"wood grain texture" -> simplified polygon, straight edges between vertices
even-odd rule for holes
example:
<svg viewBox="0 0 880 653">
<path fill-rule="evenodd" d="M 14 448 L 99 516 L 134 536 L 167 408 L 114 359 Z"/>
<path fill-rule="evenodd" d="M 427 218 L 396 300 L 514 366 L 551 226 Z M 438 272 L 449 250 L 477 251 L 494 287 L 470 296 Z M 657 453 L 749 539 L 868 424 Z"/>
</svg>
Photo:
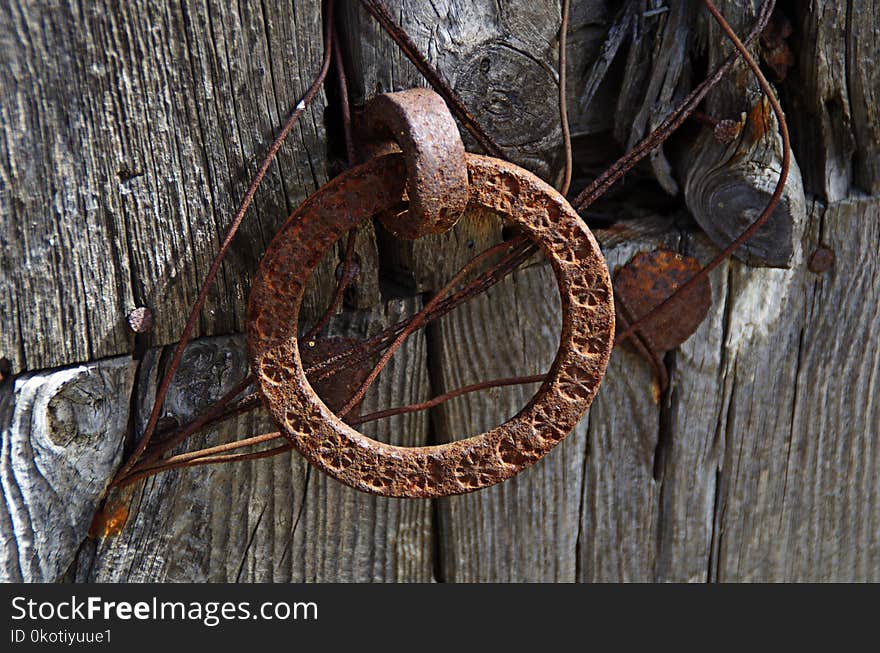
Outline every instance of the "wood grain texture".
<svg viewBox="0 0 880 653">
<path fill-rule="evenodd" d="M 576 580 L 580 582 L 647 582 L 652 580 L 658 552 L 657 535 L 660 517 L 659 503 L 663 487 L 655 477 L 656 460 L 660 447 L 662 410 L 657 382 L 648 363 L 629 351 L 619 347 L 614 350 L 602 388 L 582 425 L 588 439 L 587 454 L 584 461 L 584 477 L 580 492 L 579 547 L 575 553 L 578 571 Z M 650 251 L 659 246 L 675 249 L 680 239 L 678 232 L 668 232 L 651 237 L 637 237 L 604 249 L 611 271 L 625 264 L 641 251 Z"/>
<path fill-rule="evenodd" d="M 617 29 L 630 43 L 621 56 L 623 68 L 613 116 L 614 137 L 628 150 L 655 129 L 677 105 L 689 89 L 691 64 L 687 52 L 693 47 L 694 23 L 698 12 L 693 3 L 680 2 L 672 3 L 667 7 L 638 0 L 628 0 L 621 11 Z M 661 146 L 648 157 L 646 165 L 662 188 L 671 195 L 678 194 L 679 184 L 665 147 Z"/>
<path fill-rule="evenodd" d="M 559 0 L 545 0 L 513 6 L 488 0 L 461 2 L 455 0 L 427 3 L 416 3 L 394 0 L 386 3 L 391 13 L 459 95 L 477 120 L 499 144 L 510 159 L 546 179 L 559 168 L 561 130 L 557 102 L 547 100 L 557 96 L 556 68 L 557 64 L 556 41 L 561 14 Z M 360 42 L 352 45 L 357 54 L 358 76 L 371 82 L 364 90 L 365 96 L 425 85 L 417 71 L 365 11 L 361 10 L 359 17 Z M 463 134 L 467 147 L 475 146 L 468 135 Z"/>
<path fill-rule="evenodd" d="M 0 87 L 6 100 L 0 107 L 0 216 L 0 323 L 0 355 L 11 359 L 14 371 L 50 367 L 123 353 L 133 347 L 124 317 L 137 305 L 148 305 L 156 313 L 155 345 L 174 341 L 232 214 L 270 141 L 317 71 L 322 51 L 319 0 L 293 3 L 229 3 L 194 0 L 172 5 L 143 0 L 121 4 L 108 2 L 41 3 L 22 0 L 0 6 Z M 242 331 L 247 288 L 261 251 L 290 210 L 326 179 L 321 95 L 292 134 L 257 195 L 256 202 L 206 304 L 200 329 L 204 334 Z"/>
<path fill-rule="evenodd" d="M 134 382 L 136 363 L 126 356 L 43 373 L 26 374 L 0 385 L 0 428 L 2 432 L 2 452 L 0 456 L 0 486 L 4 500 L 0 505 L 0 582 L 32 582 L 59 579 L 71 564 L 81 543 L 87 534 L 92 517 L 121 458 L 122 448 L 128 425 L 129 398 Z"/>
<path fill-rule="evenodd" d="M 716 561 L 712 570 L 718 580 L 807 580 L 876 581 L 880 578 L 880 526 L 876 480 L 880 463 L 875 444 L 880 425 L 876 386 L 880 364 L 880 274 L 878 217 L 880 205 L 876 199 L 848 200 L 825 207 L 815 204 L 812 217 L 812 237 L 804 241 L 804 257 L 821 241 L 833 249 L 838 258 L 833 270 L 820 276 L 801 268 L 777 277 L 745 277 L 740 269 L 731 279 L 730 297 L 742 301 L 761 296 L 766 319 L 752 320 L 739 309 L 730 324 L 726 343 L 727 363 L 720 369 L 731 386 L 724 451 L 724 482 L 715 530 Z"/>
<path fill-rule="evenodd" d="M 803 3 L 791 3 L 789 18 L 796 29 L 790 40 L 797 60 L 783 89 L 785 99 L 791 107 L 795 147 L 804 168 L 806 190 L 831 203 L 848 197 L 854 187 L 873 195 L 880 192 L 880 82 L 880 25 L 876 19 L 880 8 L 875 0 L 848 0 L 841 2 L 812 1 Z"/>
<path fill-rule="evenodd" d="M 432 572 L 431 509 L 428 501 L 402 501 L 371 496 L 352 490 L 311 468 L 300 455 L 293 452 L 262 460 L 165 472 L 138 484 L 121 498 L 131 512 L 123 532 L 86 544 L 78 562 L 77 579 L 95 582 L 188 581 L 236 582 L 371 581 L 428 581 Z M 247 358 L 242 337 L 199 340 L 187 349 L 183 371 L 171 387 L 165 413 L 183 421 L 230 389 L 247 371 Z M 365 397 L 363 412 L 424 400 L 428 393 L 425 338 L 417 334 L 401 349 Z M 416 300 L 392 300 L 384 308 L 339 315 L 329 332 L 362 339 L 415 310 Z M 413 414 L 386 419 L 361 429 L 371 437 L 401 445 L 423 444 L 427 437 L 427 415 Z M 263 409 L 193 438 L 185 449 L 189 450 L 275 429 Z M 138 416 L 142 420 L 149 410 L 157 374 L 158 350 L 143 362 L 139 383 Z"/>
<path fill-rule="evenodd" d="M 769 105 L 760 94 L 749 93 L 753 103 L 737 124 L 738 134 L 730 144 L 719 144 L 710 130 L 705 129 L 697 139 L 688 155 L 684 183 L 685 201 L 694 218 L 719 249 L 732 242 L 758 218 L 774 193 L 782 171 L 783 143 L 778 131 L 778 122 Z M 759 229 L 753 237 L 734 252 L 734 256 L 754 266 L 785 267 L 790 265 L 804 226 L 806 214 L 805 197 L 798 162 L 793 158 L 780 202 L 768 222 Z"/>
<path fill-rule="evenodd" d="M 722 81 L 714 88 L 705 101 L 705 111 L 716 120 L 730 119 L 739 122 L 738 136 L 729 144 L 719 143 L 708 128 L 704 128 L 685 153 L 681 163 L 686 205 L 694 218 L 719 248 L 731 242 L 756 219 L 774 191 L 781 170 L 782 142 L 776 118 L 762 95 L 758 81 L 741 58 Z M 754 266 L 787 267 L 801 237 L 805 215 L 805 198 L 797 154 L 793 152 L 791 168 L 782 199 L 771 219 L 733 255 Z M 706 44 L 709 69 L 715 69 L 735 50 L 717 23 L 704 9 L 700 14 L 704 28 L 701 36 Z M 737 34 L 747 34 L 756 20 L 760 3 L 727 0 L 717 5 Z M 760 62 L 761 41 L 759 36 L 749 49 Z"/>
<path fill-rule="evenodd" d="M 571 581 L 575 578 L 574 551 L 577 545 L 578 512 L 585 441 L 582 433 L 574 433 L 542 460 L 510 480 L 477 493 L 438 500 L 444 581 Z M 485 380 L 546 372 L 559 345 L 560 318 L 558 292 L 549 266 L 541 265 L 512 275 L 508 280 L 441 319 L 429 338 L 437 393 Z M 456 398 L 437 408 L 432 416 L 438 442 L 459 439 L 488 430 L 517 413 L 537 391 L 537 384 L 491 389 Z"/>
<path fill-rule="evenodd" d="M 880 531 L 877 381 L 880 377 L 880 199 L 877 195 L 876 28 L 870 1 L 782 3 L 797 29 L 791 40 L 798 62 L 780 86 L 808 192 L 802 224 L 791 232 L 790 269 L 754 269 L 734 260 L 712 272 L 713 309 L 694 337 L 666 356 L 671 390 L 658 398 L 648 363 L 617 349 L 593 407 L 572 434 L 542 461 L 496 488 L 433 502 L 384 499 L 358 494 L 312 469 L 295 454 L 258 461 L 164 473 L 117 497 L 130 516 L 121 534 L 91 540 L 85 533 L 128 431 L 141 431 L 169 350 L 153 347 L 134 362 L 123 317 L 137 303 L 154 307 L 160 325 L 137 349 L 173 340 L 221 233 L 265 146 L 310 77 L 320 54 L 318 2 L 226 5 L 194 0 L 170 6 L 139 0 L 125 5 L 6 3 L 0 9 L 0 86 L 11 100 L 0 105 L 0 350 L 17 371 L 121 353 L 112 358 L 20 376 L 1 385 L 0 532 L 3 580 L 144 581 L 880 581 Z M 389 2 L 398 18 L 453 84 L 490 115 L 489 127 L 526 164 L 553 177 L 558 167 L 555 66 L 559 3 Z M 650 126 L 704 59 L 721 42 L 703 18 L 693 25 L 698 40 L 681 49 L 683 14 L 649 12 L 664 3 L 595 1 L 573 8 L 571 64 L 571 105 L 595 90 L 585 108 L 574 107 L 575 132 L 587 143 L 615 127 L 622 142 Z M 368 396 L 363 411 L 416 402 L 466 383 L 547 369 L 558 345 L 559 305 L 549 269 L 534 263 L 408 341 Z M 366 225 L 359 238 L 360 284 L 328 333 L 364 337 L 411 312 L 465 260 L 505 236 L 497 216 L 479 213 L 449 234 L 409 246 L 392 243 Z M 208 333 L 241 331 L 249 275 L 275 229 L 299 200 L 324 179 L 328 148 L 318 99 L 272 169 L 206 310 L 201 329 Z M 535 387 L 486 390 L 434 409 L 362 427 L 383 441 L 414 445 L 462 437 L 499 423 L 523 406 Z M 245 374 L 246 358 L 241 335 L 202 338 L 191 345 L 166 406 L 167 415 L 186 420 Z M 600 237 L 611 268 L 661 244 L 708 261 L 718 249 L 680 216 L 681 202 L 671 212 L 601 230 Z M 359 97 L 420 82 L 389 40 L 352 5 L 346 5 Z M 273 428 L 260 412 L 193 438 L 193 448 Z M 337 248 L 316 277 L 303 321 L 315 319 L 331 290 Z M 628 7 L 643 30 L 616 39 L 608 66 L 595 58 L 609 28 L 621 26 Z M 741 68 L 707 108 L 748 100 Z M 757 5 L 754 0 L 727 0 L 721 7 L 742 31 Z M 820 243 L 835 251 L 835 267 L 819 276 L 805 262 Z M 503 119 L 510 107 L 540 106 L 519 122 Z M 646 169 L 661 182 L 665 163 L 658 158 Z M 530 132 L 534 117 L 553 123 Z"/>
<path fill-rule="evenodd" d="M 642 166 L 667 194 L 676 196 L 682 188 L 688 211 L 719 247 L 726 245 L 752 223 L 773 192 L 782 156 L 781 140 L 776 134 L 775 118 L 761 106 L 758 84 L 743 62 L 738 62 L 731 73 L 709 94 L 703 109 L 716 119 L 740 120 L 739 136 L 732 144 L 717 143 L 710 128 L 700 129 L 693 120 L 683 128 L 683 134 L 653 151 Z M 631 148 L 661 124 L 705 74 L 693 60 L 694 51 L 705 55 L 710 70 L 733 52 L 733 47 L 699 3 L 676 3 L 660 7 L 634 0 L 623 5 L 610 28 L 608 42 L 587 80 L 584 98 L 590 98 L 616 58 L 621 71 L 614 116 L 614 137 L 625 148 Z M 799 168 L 795 160 L 781 204 L 773 219 L 735 254 L 752 265 L 787 266 L 804 220 L 804 195 Z M 718 4 L 737 32 L 744 35 L 756 19 L 756 3 L 734 0 Z M 751 49 L 760 52 L 760 38 Z"/>
</svg>

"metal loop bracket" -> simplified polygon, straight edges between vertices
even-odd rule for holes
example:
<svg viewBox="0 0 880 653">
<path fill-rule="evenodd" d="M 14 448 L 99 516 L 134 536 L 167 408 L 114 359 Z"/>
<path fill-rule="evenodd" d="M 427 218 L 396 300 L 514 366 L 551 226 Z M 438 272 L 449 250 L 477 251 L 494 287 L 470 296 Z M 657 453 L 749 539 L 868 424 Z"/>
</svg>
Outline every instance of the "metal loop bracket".
<svg viewBox="0 0 880 653">
<path fill-rule="evenodd" d="M 454 226 L 464 211 L 468 200 L 468 179 L 464 145 L 454 119 L 442 98 L 430 89 L 417 88 L 404 91 L 379 95 L 370 100 L 365 107 L 360 124 L 361 136 L 369 141 L 393 140 L 401 149 L 405 158 L 409 210 L 399 215 L 389 211 L 380 217 L 383 225 L 396 236 L 407 239 L 415 239 L 425 235 L 445 232 Z"/>
</svg>

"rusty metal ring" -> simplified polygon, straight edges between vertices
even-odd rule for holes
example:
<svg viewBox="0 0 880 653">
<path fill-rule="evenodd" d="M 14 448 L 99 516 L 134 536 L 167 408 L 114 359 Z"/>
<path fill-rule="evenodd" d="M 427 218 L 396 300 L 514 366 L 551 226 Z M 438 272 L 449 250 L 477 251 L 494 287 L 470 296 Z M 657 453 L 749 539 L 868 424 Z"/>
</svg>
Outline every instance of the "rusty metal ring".
<svg viewBox="0 0 880 653">
<path fill-rule="evenodd" d="M 609 273 L 595 239 L 568 203 L 552 188 L 520 167 L 495 159 L 469 154 L 466 158 L 470 175 L 470 202 L 499 212 L 517 223 L 542 249 L 555 273 L 563 310 L 560 344 L 554 361 L 538 393 L 515 417 L 485 433 L 443 445 L 420 447 L 397 447 L 368 438 L 343 422 L 317 397 L 306 378 L 299 352 L 297 336 L 298 317 L 307 280 L 333 243 L 346 231 L 399 200 L 406 175 L 402 155 L 394 154 L 371 160 L 340 175 L 309 198 L 292 215 L 269 246 L 256 275 L 249 302 L 248 338 L 252 369 L 270 411 L 285 436 L 316 466 L 345 484 L 370 493 L 401 497 L 435 497 L 468 492 L 500 482 L 540 459 L 573 429 L 594 398 L 607 365 L 613 343 L 614 311 Z"/>
<path fill-rule="evenodd" d="M 369 139 L 393 139 L 401 149 L 406 160 L 409 209 L 401 215 L 389 211 L 380 217 L 383 225 L 396 236 L 407 239 L 414 239 L 430 234 L 442 233 L 452 228 L 464 211 L 468 200 L 468 173 L 465 158 L 465 148 L 454 119 L 442 98 L 434 91 L 424 88 L 415 88 L 399 92 L 377 95 L 365 107 L 360 126 L 361 135 Z"/>
</svg>

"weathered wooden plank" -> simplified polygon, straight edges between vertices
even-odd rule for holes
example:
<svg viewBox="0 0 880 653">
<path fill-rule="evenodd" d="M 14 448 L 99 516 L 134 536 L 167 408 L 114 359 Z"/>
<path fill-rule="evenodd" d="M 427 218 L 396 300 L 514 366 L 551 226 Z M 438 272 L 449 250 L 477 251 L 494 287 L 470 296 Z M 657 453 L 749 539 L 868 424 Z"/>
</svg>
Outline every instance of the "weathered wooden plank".
<svg viewBox="0 0 880 653">
<path fill-rule="evenodd" d="M 628 42 L 628 48 L 623 49 L 625 60 L 615 104 L 613 119 L 614 135 L 617 141 L 627 149 L 633 146 L 660 124 L 681 99 L 689 82 L 690 64 L 687 54 L 693 38 L 696 9 L 692 3 L 678 2 L 667 6 L 662 3 L 639 0 L 629 0 L 622 9 L 617 28 Z M 652 153 L 646 163 L 663 189 L 669 194 L 676 195 L 680 186 L 663 146 Z"/>
<path fill-rule="evenodd" d="M 127 500 L 130 515 L 126 526 L 120 534 L 108 536 L 85 548 L 78 565 L 77 580 L 107 581 L 428 581 L 432 574 L 431 510 L 429 501 L 402 501 L 370 496 L 345 487 L 313 469 L 296 452 L 256 461 L 167 472 L 139 484 Z M 216 400 L 242 378 L 248 366 L 242 337 L 220 337 L 191 344 L 166 402 L 166 413 L 180 420 L 190 419 L 206 403 Z M 428 386 L 425 339 L 417 334 L 400 350 L 365 398 L 362 412 L 425 400 Z M 330 332 L 363 338 L 412 312 L 418 300 L 391 300 L 385 308 L 349 313 L 339 317 Z M 427 437 L 427 415 L 411 414 L 364 426 L 363 431 L 375 438 L 403 445 L 423 444 Z M 187 450 L 275 429 L 265 412 L 260 411 L 193 438 Z M 158 351 L 153 351 L 143 364 L 137 405 L 141 420 L 148 412 L 154 391 Z"/>
<path fill-rule="evenodd" d="M 877 5 L 870 0 L 849 0 L 842 2 L 813 0 L 803 3 L 789 3 L 788 11 L 795 30 L 791 39 L 797 63 L 789 72 L 789 81 L 784 85 L 785 99 L 794 108 L 789 112 L 793 125 L 793 136 L 799 158 L 803 164 L 805 185 L 808 191 L 831 203 L 849 197 L 853 186 L 874 194 L 880 192 L 880 115 L 877 110 L 880 92 L 880 25 L 876 19 Z"/>
<path fill-rule="evenodd" d="M 724 341 L 730 329 L 729 320 L 747 317 L 739 312 L 732 319 L 727 281 L 732 267 L 745 268 L 739 263 L 724 263 L 711 274 L 713 302 L 709 313 L 695 334 L 677 350 L 666 357 L 671 387 L 662 400 L 656 453 L 653 457 L 654 476 L 659 486 L 656 559 L 651 580 L 667 582 L 706 582 L 710 580 L 710 565 L 713 558 L 713 523 L 721 474 L 720 464 L 724 424 L 728 414 L 725 399 L 725 379 L 718 374 L 725 361 Z M 706 263 L 718 252 L 703 236 L 689 235 L 682 240 L 679 250 Z M 768 271 L 767 276 L 778 278 L 784 273 Z M 765 273 L 749 269 L 756 275 Z"/>
<path fill-rule="evenodd" d="M 124 318 L 135 305 L 149 305 L 156 314 L 155 345 L 175 340 L 230 217 L 269 142 L 318 69 L 322 50 L 320 2 L 231 4 L 196 0 L 171 5 L 140 0 L 127 3 L 3 3 L 0 12 L 0 86 L 6 99 L 0 107 L 0 216 L 0 355 L 11 360 L 14 371 L 55 366 L 122 353 L 133 348 Z M 200 329 L 206 333 L 242 331 L 248 282 L 262 250 L 290 209 L 325 179 L 321 95 L 292 135 L 257 196 L 255 205 L 208 301 Z"/>
<path fill-rule="evenodd" d="M 578 535 L 578 513 L 585 441 L 582 431 L 572 435 L 542 461 L 509 481 L 473 494 L 439 500 L 439 508 L 443 580 L 450 581 L 573 581 L 575 576 L 574 554 Z M 559 299 L 550 267 L 542 264 L 514 274 L 508 280 L 441 319 L 431 335 L 432 369 L 437 393 L 488 379 L 540 373 L 548 370 L 559 344 Z M 537 384 L 504 388 L 495 388 L 459 397 L 438 408 L 433 416 L 436 436 L 440 442 L 467 437 L 487 430 L 517 413 L 537 390 Z"/>
<path fill-rule="evenodd" d="M 663 487 L 655 476 L 656 460 L 661 435 L 662 411 L 659 388 L 650 365 L 633 353 L 619 346 L 614 351 L 600 391 L 580 427 L 586 431 L 588 439 L 581 493 L 579 546 L 577 552 L 578 582 L 647 582 L 653 579 L 657 550 L 656 535 L 660 518 L 659 502 Z M 603 250 L 611 270 L 625 264 L 640 251 L 651 251 L 659 245 L 675 248 L 679 239 L 676 231 L 648 238 L 633 238 Z"/>
<path fill-rule="evenodd" d="M 2 432 L 2 453 L 0 457 L 0 485 L 4 499 L 0 506 L 0 582 L 31 582 L 60 579 L 74 559 L 80 544 L 86 536 L 92 516 L 120 459 L 128 422 L 130 393 L 134 382 L 136 363 L 126 356 L 43 373 L 26 374 L 0 385 L 0 428 Z"/>
<path fill-rule="evenodd" d="M 813 212 L 814 230 L 822 236 L 805 242 L 805 257 L 819 241 L 828 245 L 837 256 L 835 268 L 819 277 L 801 268 L 780 279 L 738 274 L 731 278 L 731 296 L 744 298 L 753 314 L 763 306 L 765 319 L 756 320 L 744 311 L 736 311 L 726 338 L 727 362 L 722 369 L 732 386 L 723 464 L 725 481 L 713 536 L 718 552 L 714 573 L 717 580 L 804 580 L 877 581 L 880 576 L 880 510 L 876 488 L 880 460 L 875 443 L 880 427 L 876 387 L 880 366 L 880 275 L 879 231 L 880 203 L 876 198 L 836 202 L 823 212 L 818 204 Z"/>
<path fill-rule="evenodd" d="M 448 581 L 521 581 L 650 580 L 653 572 L 659 488 L 653 477 L 652 463 L 659 433 L 660 409 L 649 365 L 623 349 L 615 351 L 598 398 L 572 434 L 540 462 L 503 484 L 473 494 L 440 500 L 441 574 Z M 548 369 L 558 348 L 561 310 L 552 271 L 544 264 L 515 273 L 509 280 L 443 318 L 430 336 L 433 368 L 439 392 L 488 379 L 539 373 Z M 455 399 L 436 410 L 433 416 L 437 435 L 441 442 L 483 432 L 509 418 L 525 404 L 538 388 L 534 385 L 492 389 Z M 612 268 L 629 260 L 640 249 L 653 249 L 660 241 L 670 246 L 677 237 L 674 233 L 658 239 L 629 241 L 605 252 Z M 519 327 L 509 328 L 514 315 Z"/>
</svg>

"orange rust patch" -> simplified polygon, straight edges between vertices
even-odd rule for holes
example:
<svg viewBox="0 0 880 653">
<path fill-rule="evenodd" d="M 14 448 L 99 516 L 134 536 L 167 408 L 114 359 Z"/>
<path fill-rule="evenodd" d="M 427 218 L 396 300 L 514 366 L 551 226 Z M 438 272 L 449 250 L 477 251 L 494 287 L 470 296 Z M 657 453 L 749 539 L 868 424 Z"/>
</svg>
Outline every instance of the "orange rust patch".
<svg viewBox="0 0 880 653">
<path fill-rule="evenodd" d="M 619 324 L 628 323 L 644 315 L 670 297 L 703 267 L 698 260 L 664 248 L 660 248 L 649 252 L 639 252 L 625 265 L 617 269 L 614 276 L 614 287 L 619 299 L 618 311 L 625 307 L 632 316 L 621 315 Z M 642 325 L 638 330 L 656 352 L 661 353 L 675 349 L 688 339 L 705 319 L 712 302 L 711 286 L 708 279 L 704 279 L 687 292 L 679 295 L 660 313 Z M 630 340 L 623 345 L 640 353 Z"/>
<path fill-rule="evenodd" d="M 753 142 L 759 142 L 767 132 L 774 128 L 773 122 L 771 117 L 772 113 L 772 109 L 768 100 L 765 96 L 761 96 L 761 99 L 754 105 L 750 111 L 748 119 L 751 127 L 751 135 Z"/>
<path fill-rule="evenodd" d="M 118 535 L 126 525 L 129 515 L 128 499 L 131 492 L 123 492 L 124 496 L 119 496 L 107 501 L 103 507 L 94 516 L 89 529 L 89 537 L 96 539 L 110 537 Z"/>
<path fill-rule="evenodd" d="M 654 405 L 659 405 L 661 396 L 661 387 L 659 382 L 656 377 L 652 377 L 651 386 L 651 394 L 652 400 Z"/>
</svg>

